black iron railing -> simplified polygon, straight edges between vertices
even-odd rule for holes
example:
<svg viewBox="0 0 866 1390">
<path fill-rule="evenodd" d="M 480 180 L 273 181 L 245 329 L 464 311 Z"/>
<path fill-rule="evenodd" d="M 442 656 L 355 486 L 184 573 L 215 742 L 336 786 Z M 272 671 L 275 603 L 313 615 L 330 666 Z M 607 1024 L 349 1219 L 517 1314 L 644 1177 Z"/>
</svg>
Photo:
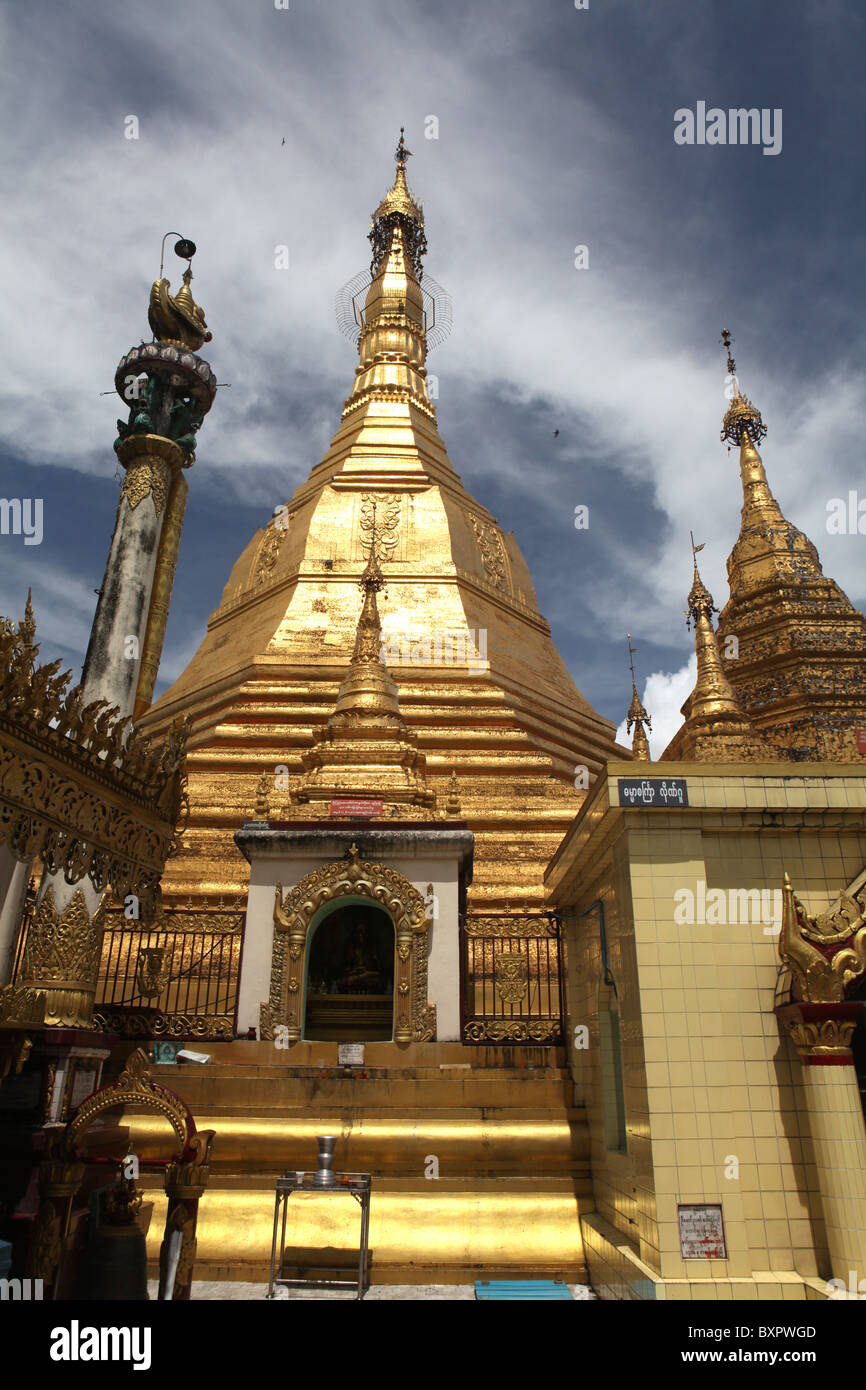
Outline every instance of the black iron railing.
<svg viewBox="0 0 866 1390">
<path fill-rule="evenodd" d="M 121 909 L 108 911 L 93 1018 L 97 1025 L 126 1037 L 232 1038 L 235 1034 L 244 919 L 244 905 L 201 900 L 162 909 L 151 924 L 126 920 Z"/>
<path fill-rule="evenodd" d="M 461 1025 L 463 1042 L 488 1043 L 559 1044 L 562 1038 L 560 927 L 556 918 L 548 915 L 476 915 L 469 913 L 461 923 Z"/>
</svg>

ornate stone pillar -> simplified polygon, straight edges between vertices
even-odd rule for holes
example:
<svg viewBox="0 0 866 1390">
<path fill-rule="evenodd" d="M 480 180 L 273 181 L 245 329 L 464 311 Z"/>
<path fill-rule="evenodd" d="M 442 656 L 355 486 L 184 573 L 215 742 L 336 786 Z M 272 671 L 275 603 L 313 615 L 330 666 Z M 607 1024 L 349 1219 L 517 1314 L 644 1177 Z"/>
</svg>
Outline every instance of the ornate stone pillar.
<svg viewBox="0 0 866 1390">
<path fill-rule="evenodd" d="M 795 1043 L 803 1068 L 803 1080 L 833 1277 L 855 1293 L 861 1279 L 866 1279 L 866 1127 L 850 1043 L 864 1002 L 845 999 L 846 989 L 866 971 L 866 914 L 863 903 L 842 893 L 837 911 L 810 917 L 796 898 L 785 875 L 780 954 L 791 975 L 792 1003 L 779 1002 L 775 1013 Z"/>
<path fill-rule="evenodd" d="M 169 295 L 169 282 L 161 277 L 152 287 L 148 317 L 155 338 L 123 356 L 115 373 L 115 389 L 129 409 L 128 421 L 119 420 L 115 452 L 126 474 L 121 490 L 110 549 L 82 674 L 81 701 L 86 708 L 113 707 L 122 725 L 149 705 L 159 664 L 181 532 L 187 487 L 181 471 L 194 463 L 197 432 L 216 395 L 216 381 L 209 365 L 197 356 L 197 349 L 212 336 L 190 290 L 191 270 L 189 263 L 177 295 Z M 58 872 L 44 876 L 25 960 L 26 982 L 47 991 L 47 1022 L 87 1028 L 91 1023 L 103 929 L 102 901 L 105 883 L 79 872 Z M 196 249 L 192 242 L 178 241 L 174 250 L 189 262 Z M 115 762 L 123 752 L 120 739 L 111 749 Z"/>
<path fill-rule="evenodd" d="M 43 1299 L 51 1298 L 59 1273 L 66 1240 L 69 1233 L 74 1198 L 84 1178 L 85 1164 L 73 1158 L 60 1156 L 47 1158 L 40 1164 L 38 1182 L 40 1202 L 31 1236 L 28 1258 L 27 1277 L 43 1280 Z"/>
<path fill-rule="evenodd" d="M 179 468 L 173 468 L 170 488 L 155 567 L 146 629 L 140 663 L 133 716 L 136 720 L 151 704 L 165 635 L 189 485 Z"/>
<path fill-rule="evenodd" d="M 99 698 L 105 699 L 123 714 L 132 715 L 139 681 L 140 659 L 144 651 L 153 583 L 167 503 L 176 476 L 184 464 L 184 452 L 174 441 L 152 434 L 137 434 L 120 441 L 116 454 L 126 473 L 119 500 L 114 531 L 83 671 L 82 682 L 85 702 Z"/>
</svg>

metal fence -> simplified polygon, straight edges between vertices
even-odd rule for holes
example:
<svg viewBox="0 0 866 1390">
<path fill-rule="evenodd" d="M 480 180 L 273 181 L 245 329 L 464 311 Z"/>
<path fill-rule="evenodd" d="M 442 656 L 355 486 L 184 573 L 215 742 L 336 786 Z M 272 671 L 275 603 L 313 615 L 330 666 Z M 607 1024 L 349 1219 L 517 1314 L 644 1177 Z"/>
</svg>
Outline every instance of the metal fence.
<svg viewBox="0 0 866 1390">
<path fill-rule="evenodd" d="M 126 920 L 121 909 L 107 911 L 94 1013 L 95 1025 L 125 1037 L 229 1039 L 235 1035 L 245 908 L 240 901 L 228 906 L 222 901 L 203 900 L 162 908 L 152 925 Z"/>
<path fill-rule="evenodd" d="M 464 1043 L 559 1044 L 562 1039 L 560 925 L 553 915 L 469 915 L 461 923 L 461 1030 Z"/>
</svg>

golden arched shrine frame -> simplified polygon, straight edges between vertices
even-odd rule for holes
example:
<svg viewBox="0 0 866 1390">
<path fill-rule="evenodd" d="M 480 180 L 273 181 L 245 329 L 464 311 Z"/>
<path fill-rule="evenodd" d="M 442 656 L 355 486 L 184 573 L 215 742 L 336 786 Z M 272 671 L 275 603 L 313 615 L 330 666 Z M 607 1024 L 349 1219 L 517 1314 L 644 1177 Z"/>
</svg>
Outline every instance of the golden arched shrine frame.
<svg viewBox="0 0 866 1390">
<path fill-rule="evenodd" d="M 276 1027 L 285 1026 L 289 1043 L 300 1040 L 302 1033 L 303 983 L 306 975 L 309 929 L 321 906 L 346 897 L 366 897 L 386 911 L 394 924 L 396 945 L 394 1042 L 429 1041 L 435 1037 L 436 1007 L 427 1001 L 427 964 L 430 920 L 424 898 L 405 877 L 384 865 L 360 860 L 357 846 L 350 847 L 348 860 L 327 864 L 311 872 L 283 897 L 282 883 L 275 886 L 274 933 L 269 999 L 260 1008 L 260 1038 L 274 1040 Z"/>
</svg>

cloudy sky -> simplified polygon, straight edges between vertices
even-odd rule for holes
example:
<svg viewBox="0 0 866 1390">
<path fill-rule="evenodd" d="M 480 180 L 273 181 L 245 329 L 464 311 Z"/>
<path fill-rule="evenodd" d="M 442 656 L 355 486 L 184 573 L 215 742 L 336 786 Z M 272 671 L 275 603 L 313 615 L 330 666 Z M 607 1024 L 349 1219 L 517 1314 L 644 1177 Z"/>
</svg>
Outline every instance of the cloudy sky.
<svg viewBox="0 0 866 1390">
<path fill-rule="evenodd" d="M 353 0 L 191 0 L 119 6 L 115 0 L 51 0 L 2 10 L 4 361 L 0 390 L 1 496 L 44 499 L 42 545 L 0 535 L 0 612 L 17 616 L 32 585 L 44 658 L 64 657 L 79 674 L 117 505 L 114 366 L 127 349 L 149 335 L 145 310 L 165 231 L 197 241 L 194 288 L 215 337 L 206 352 L 224 388 L 201 433 L 158 691 L 185 667 L 241 548 L 318 461 L 335 431 L 357 358 L 335 325 L 334 292 L 367 263 L 369 215 L 391 181 L 396 133 L 405 125 L 412 186 L 426 207 L 429 270 L 453 296 L 454 332 L 428 363 L 439 379 L 438 426 L 465 485 L 518 537 L 556 641 L 579 687 L 602 713 L 619 721 L 631 698 L 624 633 L 632 631 L 641 692 L 655 719 L 655 753 L 670 738 L 693 680 L 684 611 L 691 570 L 689 528 L 705 543 L 703 574 L 721 608 L 728 594 L 724 563 L 739 530 L 738 460 L 718 442 L 726 376 L 719 329 L 733 330 L 739 379 L 770 425 L 762 456 L 783 511 L 815 540 L 825 567 L 861 608 L 866 602 L 865 537 L 827 535 L 827 502 L 857 489 L 863 498 L 863 9 L 858 0 L 792 6 L 789 0 L 596 0 L 477 0 L 473 3 Z M 698 104 L 772 112 L 778 154 L 757 145 L 677 144 L 675 112 Z M 275 269 L 274 246 L 289 246 L 289 270 Z M 574 529 L 576 505 L 590 507 L 589 529 Z M 575 247 L 588 247 L 588 268 L 575 268 Z M 176 288 L 179 264 L 169 252 L 166 273 Z M 139 139 L 124 137 L 135 115 Z"/>
</svg>

